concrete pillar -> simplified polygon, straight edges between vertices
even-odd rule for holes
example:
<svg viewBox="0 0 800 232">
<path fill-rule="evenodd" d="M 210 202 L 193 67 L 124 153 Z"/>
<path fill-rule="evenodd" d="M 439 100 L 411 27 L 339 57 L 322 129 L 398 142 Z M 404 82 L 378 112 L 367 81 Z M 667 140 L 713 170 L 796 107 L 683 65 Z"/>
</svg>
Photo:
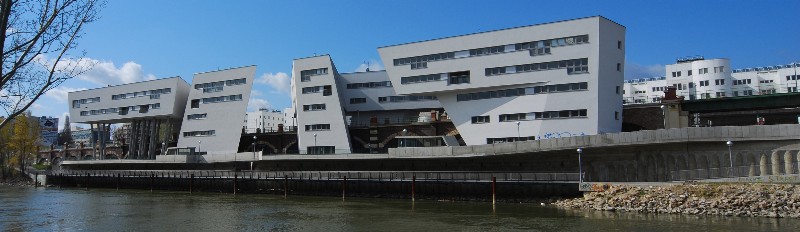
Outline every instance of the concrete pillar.
<svg viewBox="0 0 800 232">
<path fill-rule="evenodd" d="M 687 177 L 690 179 L 695 179 L 699 176 L 697 176 L 697 172 L 698 166 L 697 168 L 697 163 L 695 155 L 690 153 L 691 154 L 686 154 L 687 166 L 688 166 Z"/>
<path fill-rule="evenodd" d="M 785 174 L 796 174 L 795 167 L 794 151 L 785 151 L 784 156 Z"/>
<path fill-rule="evenodd" d="M 760 171 L 760 175 L 763 176 L 771 175 L 769 174 L 772 172 L 770 172 L 768 156 L 762 150 L 762 152 L 759 158 Z"/>
<path fill-rule="evenodd" d="M 686 159 L 684 155 L 679 152 L 674 152 L 672 153 L 675 158 L 676 162 L 674 174 L 673 178 L 677 178 L 679 180 L 688 180 Z"/>
<path fill-rule="evenodd" d="M 637 154 L 636 166 L 636 181 L 641 182 L 643 182 L 647 180 L 647 164 L 645 156 L 641 154 Z"/>
<path fill-rule="evenodd" d="M 721 172 L 720 165 L 720 160 L 719 155 L 712 152 L 707 152 L 706 151 L 709 162 L 710 179 L 711 178 L 717 178 L 721 177 L 720 172 Z"/>
<path fill-rule="evenodd" d="M 665 174 L 664 179 L 665 177 L 665 181 L 671 181 L 677 178 L 675 177 L 679 174 L 676 172 L 677 161 L 675 156 L 672 152 L 668 152 L 664 154 L 665 158 L 666 165 L 664 166 L 666 167 Z"/>
<path fill-rule="evenodd" d="M 778 175 L 783 174 L 783 169 L 781 159 L 782 161 L 782 155 L 785 151 L 773 151 L 771 155 L 772 173 L 774 175 Z"/>
<path fill-rule="evenodd" d="M 697 178 L 700 179 L 706 179 L 709 177 L 709 173 L 708 166 L 709 168 L 708 161 L 706 155 L 701 152 L 694 152 L 695 156 L 697 168 L 696 167 L 697 173 Z"/>
<path fill-rule="evenodd" d="M 748 176 L 757 176 L 758 174 L 758 165 L 755 160 L 755 154 L 749 153 L 745 153 L 744 156 L 749 167 L 748 174 Z"/>
<path fill-rule="evenodd" d="M 651 182 L 656 181 L 657 171 L 657 167 L 655 159 L 651 153 L 646 153 L 645 155 L 647 158 L 646 162 L 647 176 L 646 181 L 647 181 Z"/>
</svg>

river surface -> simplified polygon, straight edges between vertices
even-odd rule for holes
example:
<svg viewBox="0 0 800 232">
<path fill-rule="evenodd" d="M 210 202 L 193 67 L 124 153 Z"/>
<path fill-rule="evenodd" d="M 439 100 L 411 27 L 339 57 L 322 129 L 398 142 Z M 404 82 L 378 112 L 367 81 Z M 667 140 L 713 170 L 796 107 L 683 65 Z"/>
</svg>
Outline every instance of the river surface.
<svg viewBox="0 0 800 232">
<path fill-rule="evenodd" d="M 413 203 L 409 200 L 352 198 L 294 196 L 264 195 L 246 194 L 198 193 L 138 190 L 33 188 L 0 186 L 0 231 L 440 231 L 678 231 L 800 231 L 800 219 L 788 219 L 671 215 L 566 210 L 532 204 L 499 203 L 493 208 L 490 202 L 443 202 L 419 200 Z"/>
</svg>

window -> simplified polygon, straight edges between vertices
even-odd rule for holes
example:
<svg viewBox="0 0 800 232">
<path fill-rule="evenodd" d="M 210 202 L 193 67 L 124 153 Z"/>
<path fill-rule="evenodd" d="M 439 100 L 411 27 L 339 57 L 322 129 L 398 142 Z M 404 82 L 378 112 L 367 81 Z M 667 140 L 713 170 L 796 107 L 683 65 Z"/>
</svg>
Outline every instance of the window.
<svg viewBox="0 0 800 232">
<path fill-rule="evenodd" d="M 198 120 L 207 118 L 207 114 L 205 113 L 201 114 L 193 114 L 187 115 L 187 120 Z"/>
<path fill-rule="evenodd" d="M 620 94 L 620 86 L 615 86 L 615 90 L 616 94 Z"/>
<path fill-rule="evenodd" d="M 215 97 L 203 98 L 202 100 L 202 104 L 207 104 L 224 102 L 235 101 L 240 101 L 242 100 L 242 96 L 243 95 L 239 94 L 237 95 L 221 96 Z"/>
<path fill-rule="evenodd" d="M 366 98 L 350 98 L 350 104 L 361 104 L 366 103 Z"/>
<path fill-rule="evenodd" d="M 692 70 L 687 70 L 687 76 L 692 76 Z"/>
<path fill-rule="evenodd" d="M 706 81 L 700 81 L 699 83 L 701 87 L 705 86 L 709 86 L 709 80 L 704 80 Z"/>
<path fill-rule="evenodd" d="M 702 69 L 698 69 L 698 74 L 707 74 L 708 72 L 708 68 L 700 68 Z"/>
<path fill-rule="evenodd" d="M 140 105 L 139 108 L 139 113 L 147 113 L 150 107 L 150 105 Z"/>
<path fill-rule="evenodd" d="M 118 114 L 121 115 L 127 115 L 128 113 L 128 107 L 121 107 L 119 108 L 118 109 Z"/>
<path fill-rule="evenodd" d="M 428 75 L 416 76 L 406 77 L 402 77 L 401 80 L 401 84 L 407 84 L 420 83 L 427 82 L 438 81 L 442 80 L 441 77 L 443 74 L 430 74 Z"/>
<path fill-rule="evenodd" d="M 742 90 L 742 95 L 745 96 L 749 96 L 753 95 L 753 90 L 744 90 L 743 92 Z"/>
<path fill-rule="evenodd" d="M 715 85 L 724 85 L 724 79 L 716 79 L 715 81 Z"/>
<path fill-rule="evenodd" d="M 382 103 L 382 102 L 386 102 L 387 101 L 387 97 L 381 97 L 377 98 L 380 99 L 378 101 Z"/>
<path fill-rule="evenodd" d="M 564 60 L 539 63 L 526 64 L 511 66 L 507 66 L 510 67 L 514 67 L 513 72 L 508 71 L 507 67 L 486 68 L 486 75 L 489 76 L 506 74 L 511 73 L 531 72 L 536 71 L 541 71 L 559 69 L 567 69 L 567 74 L 575 74 L 584 73 L 588 72 L 588 58 L 581 58 L 583 59 Z"/>
<path fill-rule="evenodd" d="M 797 77 L 800 77 L 800 75 L 787 75 L 786 78 L 787 82 L 789 80 L 796 80 L 800 79 Z"/>
<path fill-rule="evenodd" d="M 469 50 L 470 57 L 471 56 L 476 56 L 494 54 L 501 53 L 505 52 L 505 47 L 506 46 L 502 45 L 501 46 L 497 46 L 484 48 L 473 49 Z"/>
<path fill-rule="evenodd" d="M 200 99 L 193 99 L 191 102 L 191 108 L 199 108 Z"/>
<path fill-rule="evenodd" d="M 307 149 L 308 149 L 307 153 L 310 154 L 334 154 L 335 152 L 335 146 L 308 146 Z"/>
<path fill-rule="evenodd" d="M 472 124 L 479 124 L 486 123 L 490 123 L 490 116 L 473 116 L 472 119 Z"/>
<path fill-rule="evenodd" d="M 487 144 L 510 143 L 510 142 L 523 141 L 529 141 L 535 140 L 535 136 L 531 136 L 529 137 L 515 137 L 495 138 L 487 138 Z"/>
<path fill-rule="evenodd" d="M 678 72 L 672 72 L 672 76 L 675 77 L 681 77 L 681 71 L 676 71 Z"/>
<path fill-rule="evenodd" d="M 499 120 L 500 122 L 517 121 L 526 120 L 526 113 L 518 113 L 514 114 L 503 114 L 499 115 Z"/>
<path fill-rule="evenodd" d="M 382 81 L 380 82 L 373 82 L 361 83 L 357 83 L 347 84 L 347 89 L 351 89 L 368 88 L 390 87 L 392 86 L 392 85 L 390 81 Z"/>
<path fill-rule="evenodd" d="M 622 49 L 622 42 L 620 41 L 619 40 L 617 44 L 618 48 L 618 49 Z"/>
<path fill-rule="evenodd" d="M 310 125 L 305 125 L 305 130 L 308 131 L 315 131 L 326 130 L 330 130 L 330 124 L 314 124 Z"/>
<path fill-rule="evenodd" d="M 448 84 L 466 84 L 470 83 L 470 75 L 469 71 L 464 71 L 460 72 L 456 72 L 448 73 Z"/>
<path fill-rule="evenodd" d="M 312 104 L 310 105 L 303 105 L 303 110 L 306 111 L 315 111 L 324 110 L 326 109 L 326 105 L 324 104 Z"/>
<path fill-rule="evenodd" d="M 312 76 L 319 75 L 324 75 L 328 73 L 327 70 L 329 69 L 325 68 L 318 68 L 320 69 L 315 69 L 305 70 L 301 71 L 301 82 L 305 82 L 310 81 L 310 77 Z"/>
<path fill-rule="evenodd" d="M 716 97 L 724 97 L 726 96 L 725 92 L 716 92 Z"/>
<path fill-rule="evenodd" d="M 194 131 L 184 132 L 183 135 L 185 137 L 199 137 L 210 136 L 214 136 L 215 134 L 215 130 L 209 130 L 205 131 Z"/>
<path fill-rule="evenodd" d="M 495 98 L 511 97 L 518 96 L 561 92 L 580 91 L 588 90 L 588 82 L 581 82 L 579 83 L 574 83 L 551 85 L 536 86 L 532 87 L 500 90 L 492 91 L 457 94 L 457 101 L 464 101 L 479 100 Z"/>
<path fill-rule="evenodd" d="M 416 101 L 437 100 L 438 100 L 436 96 L 390 96 L 386 97 L 380 97 L 379 96 L 379 101 L 381 101 L 380 99 L 383 98 L 383 102 L 384 102 L 388 99 L 389 102 L 395 102 Z"/>
<path fill-rule="evenodd" d="M 617 71 L 621 71 L 621 63 L 617 63 L 616 67 Z"/>
<path fill-rule="evenodd" d="M 619 113 L 620 112 L 616 111 L 614 113 L 615 120 L 619 120 Z"/>
</svg>

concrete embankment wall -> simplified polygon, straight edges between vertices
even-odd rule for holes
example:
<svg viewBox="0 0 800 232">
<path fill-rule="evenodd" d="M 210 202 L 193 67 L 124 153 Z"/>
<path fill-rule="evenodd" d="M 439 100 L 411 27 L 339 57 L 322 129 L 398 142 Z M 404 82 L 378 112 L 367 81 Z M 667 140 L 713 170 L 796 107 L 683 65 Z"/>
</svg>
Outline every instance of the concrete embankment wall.
<svg viewBox="0 0 800 232">
<path fill-rule="evenodd" d="M 136 189 L 199 192 L 246 193 L 261 193 L 295 195 L 341 196 L 354 197 L 412 198 L 412 190 L 416 199 L 481 200 L 492 200 L 493 182 L 484 180 L 456 179 L 437 180 L 396 175 L 388 176 L 354 176 L 350 178 L 340 175 L 319 175 L 301 174 L 289 175 L 277 173 L 212 171 L 183 172 L 179 171 L 148 171 L 107 173 L 87 171 L 48 175 L 47 180 L 50 185 L 62 187 Z M 502 179 L 494 183 L 494 190 L 498 201 L 522 201 L 539 198 L 580 196 L 577 183 L 555 182 L 530 182 L 508 181 Z"/>
</svg>

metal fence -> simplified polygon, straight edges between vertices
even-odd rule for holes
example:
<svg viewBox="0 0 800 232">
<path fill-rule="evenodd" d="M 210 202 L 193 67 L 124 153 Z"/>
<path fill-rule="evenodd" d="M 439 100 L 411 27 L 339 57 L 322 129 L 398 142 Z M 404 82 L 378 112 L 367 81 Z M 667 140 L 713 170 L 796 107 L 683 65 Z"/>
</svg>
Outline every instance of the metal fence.
<svg viewBox="0 0 800 232">
<path fill-rule="evenodd" d="M 197 178 L 238 178 L 261 179 L 317 180 L 324 181 L 344 179 L 358 181 L 409 181 L 413 179 L 417 181 L 475 182 L 492 182 L 493 177 L 499 182 L 529 182 L 558 183 L 577 183 L 579 179 L 578 173 L 551 173 L 529 172 L 416 172 L 394 171 L 241 171 L 215 170 L 59 170 L 48 174 L 58 176 L 82 176 L 135 177 L 186 178 L 192 177 Z"/>
<path fill-rule="evenodd" d="M 729 178 L 748 177 L 766 175 L 798 174 L 798 169 L 796 165 L 791 165 L 787 167 L 784 163 L 779 164 L 757 165 L 749 165 L 728 167 L 712 168 L 685 170 L 676 170 L 669 173 L 670 180 L 675 181 L 699 180 L 714 179 Z M 763 169 L 766 173 L 762 173 Z"/>
</svg>

